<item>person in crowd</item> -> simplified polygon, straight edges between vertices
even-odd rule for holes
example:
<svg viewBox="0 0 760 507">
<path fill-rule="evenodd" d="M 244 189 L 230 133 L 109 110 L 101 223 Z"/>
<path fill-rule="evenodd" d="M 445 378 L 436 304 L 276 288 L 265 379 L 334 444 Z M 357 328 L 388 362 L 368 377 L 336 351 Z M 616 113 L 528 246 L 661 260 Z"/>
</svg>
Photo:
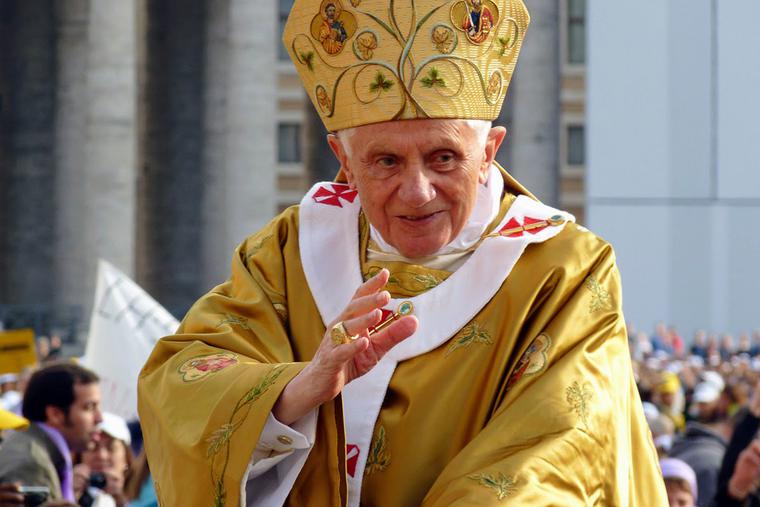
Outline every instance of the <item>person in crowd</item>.
<svg viewBox="0 0 760 507">
<path fill-rule="evenodd" d="M 685 427 L 685 422 L 683 414 L 684 400 L 684 395 L 681 386 L 680 379 L 676 373 L 670 371 L 666 371 L 661 374 L 660 381 L 655 388 L 653 401 L 660 411 L 663 414 L 672 420 L 676 431 L 682 431 Z"/>
<path fill-rule="evenodd" d="M 671 344 L 673 351 L 673 355 L 677 358 L 681 358 L 684 356 L 685 348 L 685 344 L 683 339 L 675 326 L 671 326 L 668 330 L 668 334 L 670 338 Z"/>
<path fill-rule="evenodd" d="M 714 505 L 718 507 L 760 507 L 760 496 L 757 491 L 760 486 L 760 440 L 757 433 L 760 428 L 760 382 L 756 385 L 748 406 L 740 416 L 725 453 L 720 469 Z"/>
<path fill-rule="evenodd" d="M 570 215 L 543 205 L 493 161 L 507 131 L 494 125 L 529 19 L 523 0 L 489 0 L 489 10 L 501 17 L 481 45 L 453 31 L 450 20 L 466 2 L 362 2 L 356 30 L 370 39 L 381 30 L 395 30 L 396 36 L 378 35 L 379 47 L 341 55 L 334 63 L 303 59 L 314 47 L 308 35 L 322 0 L 296 0 L 283 39 L 330 134 L 326 140 L 338 159 L 337 181 L 317 183 L 297 206 L 286 210 L 236 250 L 230 278 L 193 305 L 177 333 L 158 342 L 139 378 L 139 408 L 151 470 L 162 505 L 281 505 L 286 502 L 315 505 L 487 505 L 502 501 L 517 505 L 664 505 L 666 496 L 633 378 L 613 251 L 593 234 L 574 225 Z M 419 20 L 407 29 L 377 21 L 388 17 L 389 8 L 399 20 Z M 500 56 L 490 46 L 503 38 L 515 49 Z"/>
<path fill-rule="evenodd" d="M 43 335 L 36 338 L 37 356 L 41 364 L 45 364 L 48 360 L 50 355 L 50 339 L 46 336 Z"/>
<path fill-rule="evenodd" d="M 736 354 L 746 354 L 748 357 L 751 353 L 752 349 L 752 345 L 749 333 L 744 332 L 739 335 L 739 337 L 736 350 Z"/>
<path fill-rule="evenodd" d="M 19 405 L 22 399 L 22 396 L 18 389 L 18 375 L 14 373 L 9 373 L 0 375 L 0 408 L 14 412 Z"/>
<path fill-rule="evenodd" d="M 690 350 L 690 354 L 700 357 L 704 360 L 706 360 L 708 356 L 707 343 L 707 333 L 703 330 L 699 330 L 694 333 L 693 341 Z"/>
<path fill-rule="evenodd" d="M 693 507 L 697 505 L 699 491 L 695 471 L 685 462 L 676 458 L 664 458 L 660 460 L 660 465 L 667 492 L 669 507 Z"/>
<path fill-rule="evenodd" d="M 134 461 L 133 472 L 128 479 L 124 489 L 128 502 L 128 507 L 158 507 L 158 501 L 150 472 L 147 456 L 143 449 Z"/>
<path fill-rule="evenodd" d="M 132 468 L 131 436 L 125 420 L 117 415 L 105 412 L 102 421 L 98 426 L 98 432 L 90 443 L 86 450 L 77 456 L 77 462 L 74 466 L 74 490 L 80 506 L 85 507 L 106 507 L 112 505 L 123 507 L 127 502 L 124 490 L 124 486 Z"/>
<path fill-rule="evenodd" d="M 70 363 L 48 365 L 32 375 L 23 399 L 23 415 L 32 423 L 26 431 L 11 433 L 0 448 L 0 483 L 17 483 L 28 486 L 43 486 L 49 488 L 52 500 L 74 501 L 72 460 L 71 453 L 84 451 L 96 432 L 96 427 L 101 421 L 99 380 L 96 374 L 80 366 Z"/>
<path fill-rule="evenodd" d="M 674 424 L 670 418 L 663 414 L 659 414 L 649 422 L 650 429 L 652 433 L 654 444 L 660 458 L 668 456 L 672 447 L 675 434 Z"/>
<path fill-rule="evenodd" d="M 703 382 L 696 386 L 692 400 L 690 412 L 694 419 L 688 422 L 683 436 L 675 441 L 670 452 L 670 456 L 683 460 L 693 469 L 696 474 L 700 498 L 696 504 L 700 507 L 708 507 L 716 491 L 718 475 L 731 431 L 731 424 L 724 411 L 720 410 L 720 402 L 721 393 L 713 383 Z"/>
<path fill-rule="evenodd" d="M 721 359 L 723 362 L 729 361 L 736 351 L 734 340 L 732 334 L 724 334 L 721 338 L 719 351 Z"/>
<path fill-rule="evenodd" d="M 750 351 L 752 357 L 760 356 L 760 330 L 754 330 L 752 333 L 752 342 L 751 353 Z"/>
</svg>

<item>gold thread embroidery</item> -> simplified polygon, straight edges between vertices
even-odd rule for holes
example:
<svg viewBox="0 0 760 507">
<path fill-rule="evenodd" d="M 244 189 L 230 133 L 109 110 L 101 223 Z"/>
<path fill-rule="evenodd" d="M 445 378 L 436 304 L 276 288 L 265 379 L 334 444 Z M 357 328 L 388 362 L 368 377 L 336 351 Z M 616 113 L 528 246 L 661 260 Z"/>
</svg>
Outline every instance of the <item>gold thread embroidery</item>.
<svg viewBox="0 0 760 507">
<path fill-rule="evenodd" d="M 581 420 L 588 431 L 589 403 L 593 396 L 593 393 L 588 382 L 581 385 L 578 381 L 574 381 L 570 386 L 566 388 L 566 401 L 571 405 L 571 410 L 575 412 Z"/>
<path fill-rule="evenodd" d="M 476 322 L 472 322 L 456 335 L 449 347 L 445 355 L 447 356 L 457 349 L 470 347 L 474 343 L 478 343 L 488 345 L 492 345 L 493 341 L 489 333 Z"/>
<path fill-rule="evenodd" d="M 275 383 L 284 370 L 284 366 L 276 366 L 263 377 L 261 381 L 243 395 L 236 404 L 227 422 L 211 433 L 212 434 L 205 440 L 208 445 L 206 457 L 211 459 L 211 479 L 214 486 L 214 507 L 224 507 L 226 502 L 226 491 L 224 487 L 224 480 L 229 460 L 231 439 L 234 433 L 240 428 L 250 412 L 252 406 Z M 220 472 L 217 474 L 217 458 L 223 451 L 224 457 Z"/>
<path fill-rule="evenodd" d="M 275 310 L 278 314 L 282 322 L 286 323 L 288 319 L 288 311 L 287 307 L 284 303 L 278 302 L 273 302 L 273 306 Z"/>
<path fill-rule="evenodd" d="M 391 458 L 390 454 L 386 449 L 386 441 L 385 430 L 383 426 L 380 426 L 376 437 L 371 446 L 364 472 L 365 476 L 368 476 L 376 472 L 382 472 L 388 467 Z"/>
<path fill-rule="evenodd" d="M 225 314 L 225 315 L 216 326 L 216 328 L 222 327 L 224 324 L 236 325 L 242 328 L 250 331 L 251 329 L 248 323 L 247 319 L 240 316 L 229 314 Z"/>
<path fill-rule="evenodd" d="M 477 481 L 480 485 L 493 490 L 496 495 L 498 500 L 502 500 L 516 491 L 516 479 L 512 476 L 506 476 L 500 472 L 495 476 L 488 474 L 478 474 L 467 476 L 471 479 Z"/>
<path fill-rule="evenodd" d="M 585 285 L 592 294 L 592 298 L 589 307 L 589 313 L 594 313 L 603 309 L 612 309 L 611 297 L 608 291 L 601 286 L 594 275 L 589 275 L 585 281 Z"/>
<path fill-rule="evenodd" d="M 262 249 L 264 243 L 274 236 L 270 234 L 256 241 L 251 247 L 246 256 L 246 260 L 248 260 L 252 257 Z"/>
<path fill-rule="evenodd" d="M 439 24 L 434 26 L 431 32 L 431 39 L 439 53 L 444 54 L 449 54 L 453 52 L 458 43 L 457 35 L 451 27 L 443 24 Z"/>
</svg>

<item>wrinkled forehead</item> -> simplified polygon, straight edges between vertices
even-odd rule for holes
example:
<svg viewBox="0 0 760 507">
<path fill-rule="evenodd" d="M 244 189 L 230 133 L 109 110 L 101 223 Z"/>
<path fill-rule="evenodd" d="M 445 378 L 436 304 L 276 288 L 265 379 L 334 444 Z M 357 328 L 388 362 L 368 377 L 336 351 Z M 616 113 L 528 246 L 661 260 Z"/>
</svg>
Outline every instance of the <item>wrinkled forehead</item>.
<svg viewBox="0 0 760 507">
<path fill-rule="evenodd" d="M 422 120 L 407 120 L 391 121 L 361 126 L 339 131 L 337 134 L 346 149 L 353 152 L 358 148 L 367 148 L 384 144 L 390 147 L 395 146 L 399 147 L 413 145 L 425 146 L 443 142 L 463 143 L 476 148 L 485 141 L 491 126 L 491 122 L 483 120 L 441 119 L 426 119 Z"/>
</svg>

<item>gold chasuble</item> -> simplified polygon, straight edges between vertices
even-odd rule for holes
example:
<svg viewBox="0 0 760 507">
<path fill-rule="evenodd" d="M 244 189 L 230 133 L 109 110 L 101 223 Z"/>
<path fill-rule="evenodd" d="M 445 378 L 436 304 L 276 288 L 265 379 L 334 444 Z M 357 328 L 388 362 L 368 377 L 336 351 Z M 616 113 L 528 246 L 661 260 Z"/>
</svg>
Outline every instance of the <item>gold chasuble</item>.
<svg viewBox="0 0 760 507">
<path fill-rule="evenodd" d="M 176 335 L 161 339 L 141 373 L 139 383 L 139 409 L 157 495 L 162 506 L 239 506 L 245 487 L 249 462 L 272 408 L 285 386 L 310 361 L 330 323 L 365 277 L 381 267 L 391 268 L 391 312 L 403 301 L 411 301 L 420 324 L 416 333 L 392 349 L 368 374 L 347 385 L 341 395 L 318 409 L 315 441 L 284 504 L 296 506 L 438 506 L 461 505 L 576 506 L 667 506 L 667 499 L 631 369 L 618 274 L 611 246 L 573 222 L 571 216 L 540 204 L 505 173 L 505 198 L 501 213 L 487 235 L 468 259 L 453 273 L 400 263 L 380 263 L 366 259 L 367 225 L 361 226 L 358 194 L 341 183 L 321 183 L 312 188 L 298 207 L 289 208 L 235 251 L 230 279 L 200 299 L 189 311 Z M 559 214 L 559 226 L 541 222 Z"/>
</svg>

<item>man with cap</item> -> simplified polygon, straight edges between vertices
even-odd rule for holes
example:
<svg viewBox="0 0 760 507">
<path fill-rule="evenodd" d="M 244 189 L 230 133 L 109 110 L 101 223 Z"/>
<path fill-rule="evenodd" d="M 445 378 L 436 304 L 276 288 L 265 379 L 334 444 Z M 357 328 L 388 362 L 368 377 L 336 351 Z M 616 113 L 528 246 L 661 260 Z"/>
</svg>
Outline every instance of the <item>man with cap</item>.
<svg viewBox="0 0 760 507">
<path fill-rule="evenodd" d="M 574 223 L 572 215 L 543 205 L 493 161 L 506 131 L 489 123 L 498 116 L 530 18 L 521 0 L 487 1 L 494 23 L 482 41 L 469 37 L 460 23 L 468 6 L 464 0 L 338 1 L 350 36 L 336 54 L 326 53 L 309 28 L 321 22 L 324 0 L 295 0 L 283 38 L 308 93 L 331 134 L 327 140 L 341 165 L 335 182 L 317 183 L 300 202 L 240 245 L 233 257 L 231 278 L 195 303 L 176 334 L 160 340 L 139 377 L 139 409 L 157 495 L 162 505 L 410 505 L 493 504 L 507 500 L 517 505 L 663 505 L 666 495 L 632 373 L 621 306 L 619 277 L 610 245 Z"/>
<path fill-rule="evenodd" d="M 697 481 L 695 473 L 688 464 L 681 460 L 676 458 L 665 458 L 660 460 L 660 465 L 668 496 L 669 507 L 693 507 L 697 505 L 698 493 Z"/>
</svg>

